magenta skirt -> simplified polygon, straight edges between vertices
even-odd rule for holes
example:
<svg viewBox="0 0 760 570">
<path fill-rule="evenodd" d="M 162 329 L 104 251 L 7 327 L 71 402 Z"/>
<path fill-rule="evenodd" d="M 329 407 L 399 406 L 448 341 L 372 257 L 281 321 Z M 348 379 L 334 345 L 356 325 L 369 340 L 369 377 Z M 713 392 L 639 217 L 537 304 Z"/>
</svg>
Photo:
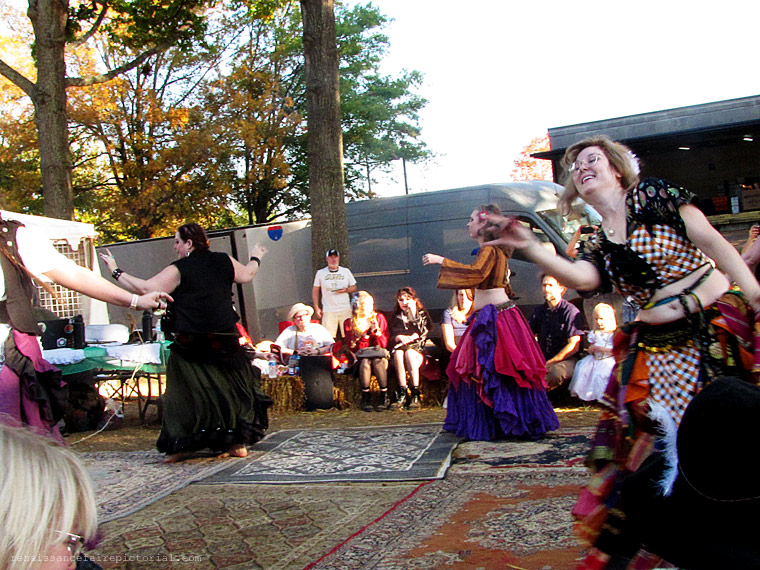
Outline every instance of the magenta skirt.
<svg viewBox="0 0 760 570">
<path fill-rule="evenodd" d="M 451 357 L 447 372 L 450 383 L 444 429 L 466 439 L 487 441 L 508 437 L 540 437 L 545 433 L 559 428 L 559 422 L 546 393 L 545 374 L 545 360 L 521 311 L 515 305 L 500 309 L 492 305 L 487 305 L 471 317 L 468 327 Z"/>
<path fill-rule="evenodd" d="M 12 425 L 28 425 L 35 431 L 63 443 L 57 424 L 62 417 L 68 391 L 65 383 L 61 379 L 60 371 L 43 358 L 37 337 L 12 329 L 11 336 L 6 342 L 6 361 L 0 370 L 0 422 Z"/>
</svg>

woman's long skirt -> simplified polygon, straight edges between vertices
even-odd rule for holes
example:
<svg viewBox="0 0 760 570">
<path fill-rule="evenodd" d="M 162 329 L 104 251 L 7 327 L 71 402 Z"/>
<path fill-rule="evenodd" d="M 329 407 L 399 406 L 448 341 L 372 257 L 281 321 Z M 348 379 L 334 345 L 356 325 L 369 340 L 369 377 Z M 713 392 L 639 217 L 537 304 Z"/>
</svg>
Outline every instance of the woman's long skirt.
<svg viewBox="0 0 760 570">
<path fill-rule="evenodd" d="M 158 450 L 168 454 L 196 451 L 207 448 L 217 451 L 225 451 L 237 444 L 252 444 L 263 438 L 268 427 L 268 410 L 273 401 L 260 389 L 260 372 L 247 358 L 241 349 L 235 335 L 212 335 L 204 336 L 178 335 L 172 346 L 167 366 L 167 385 L 163 397 L 163 425 L 157 444 Z"/>
<path fill-rule="evenodd" d="M 38 337 L 12 329 L 4 345 L 5 360 L 0 371 L 0 421 L 9 424 L 30 426 L 34 431 L 63 443 L 57 423 L 63 416 L 67 402 L 68 390 L 59 370 L 43 358 L 39 343 Z"/>
<path fill-rule="evenodd" d="M 464 438 L 487 441 L 508 437 L 538 437 L 559 427 L 559 422 L 546 393 L 545 374 L 545 360 L 523 315 L 511 302 L 505 309 L 488 305 L 471 317 L 470 324 L 452 355 L 447 371 L 450 383 L 444 429 Z"/>
</svg>

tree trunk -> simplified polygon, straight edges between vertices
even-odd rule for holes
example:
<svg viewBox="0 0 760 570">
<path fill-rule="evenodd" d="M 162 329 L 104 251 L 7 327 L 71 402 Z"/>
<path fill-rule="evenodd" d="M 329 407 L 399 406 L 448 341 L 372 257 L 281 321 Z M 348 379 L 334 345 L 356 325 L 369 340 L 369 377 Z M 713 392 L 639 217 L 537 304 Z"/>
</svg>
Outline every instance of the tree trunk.
<svg viewBox="0 0 760 570">
<path fill-rule="evenodd" d="M 40 152 L 40 166 L 45 216 L 71 220 L 73 216 L 72 169 L 69 145 L 69 134 L 67 118 L 66 72 L 64 59 L 65 39 L 65 30 L 68 8 L 68 0 L 30 0 L 28 13 L 35 31 L 35 52 L 37 60 L 37 82 L 31 98 L 35 108 L 35 121 L 38 132 Z"/>
<path fill-rule="evenodd" d="M 342 265 L 349 265 L 348 239 L 344 195 L 343 156 L 338 64 L 333 0 L 301 0 L 307 105 L 308 155 L 308 167 L 312 222 L 312 263 L 315 271 L 325 265 L 325 252 L 332 247 L 340 251 Z"/>
</svg>

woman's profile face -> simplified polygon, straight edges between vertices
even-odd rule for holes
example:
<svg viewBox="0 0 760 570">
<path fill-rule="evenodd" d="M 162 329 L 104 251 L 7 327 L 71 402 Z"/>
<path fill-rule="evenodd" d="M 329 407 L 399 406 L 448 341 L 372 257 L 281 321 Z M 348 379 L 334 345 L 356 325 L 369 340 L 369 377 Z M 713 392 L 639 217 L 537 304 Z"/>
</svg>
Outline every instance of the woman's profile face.
<svg viewBox="0 0 760 570">
<path fill-rule="evenodd" d="M 174 249 L 178 257 L 186 257 L 192 249 L 192 240 L 183 241 L 180 236 L 179 232 L 175 232 L 174 243 Z"/>
<path fill-rule="evenodd" d="M 466 224 L 471 238 L 476 239 L 480 236 L 480 231 L 485 227 L 486 223 L 485 218 L 481 216 L 480 210 L 476 208 L 473 211 L 467 224 Z"/>
</svg>

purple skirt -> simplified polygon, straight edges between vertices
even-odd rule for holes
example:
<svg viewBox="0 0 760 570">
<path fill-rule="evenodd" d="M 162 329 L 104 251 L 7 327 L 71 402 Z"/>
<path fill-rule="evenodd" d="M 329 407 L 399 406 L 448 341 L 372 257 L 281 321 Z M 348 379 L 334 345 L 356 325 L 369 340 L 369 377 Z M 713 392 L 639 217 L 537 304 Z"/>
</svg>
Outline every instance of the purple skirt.
<svg viewBox="0 0 760 570">
<path fill-rule="evenodd" d="M 559 428 L 559 422 L 546 393 L 545 376 L 545 360 L 521 311 L 515 306 L 499 310 L 493 305 L 488 305 L 471 317 L 469 326 L 452 355 L 447 371 L 450 383 L 444 429 L 464 438 L 487 441 L 508 437 L 540 437 L 545 433 Z"/>
</svg>

